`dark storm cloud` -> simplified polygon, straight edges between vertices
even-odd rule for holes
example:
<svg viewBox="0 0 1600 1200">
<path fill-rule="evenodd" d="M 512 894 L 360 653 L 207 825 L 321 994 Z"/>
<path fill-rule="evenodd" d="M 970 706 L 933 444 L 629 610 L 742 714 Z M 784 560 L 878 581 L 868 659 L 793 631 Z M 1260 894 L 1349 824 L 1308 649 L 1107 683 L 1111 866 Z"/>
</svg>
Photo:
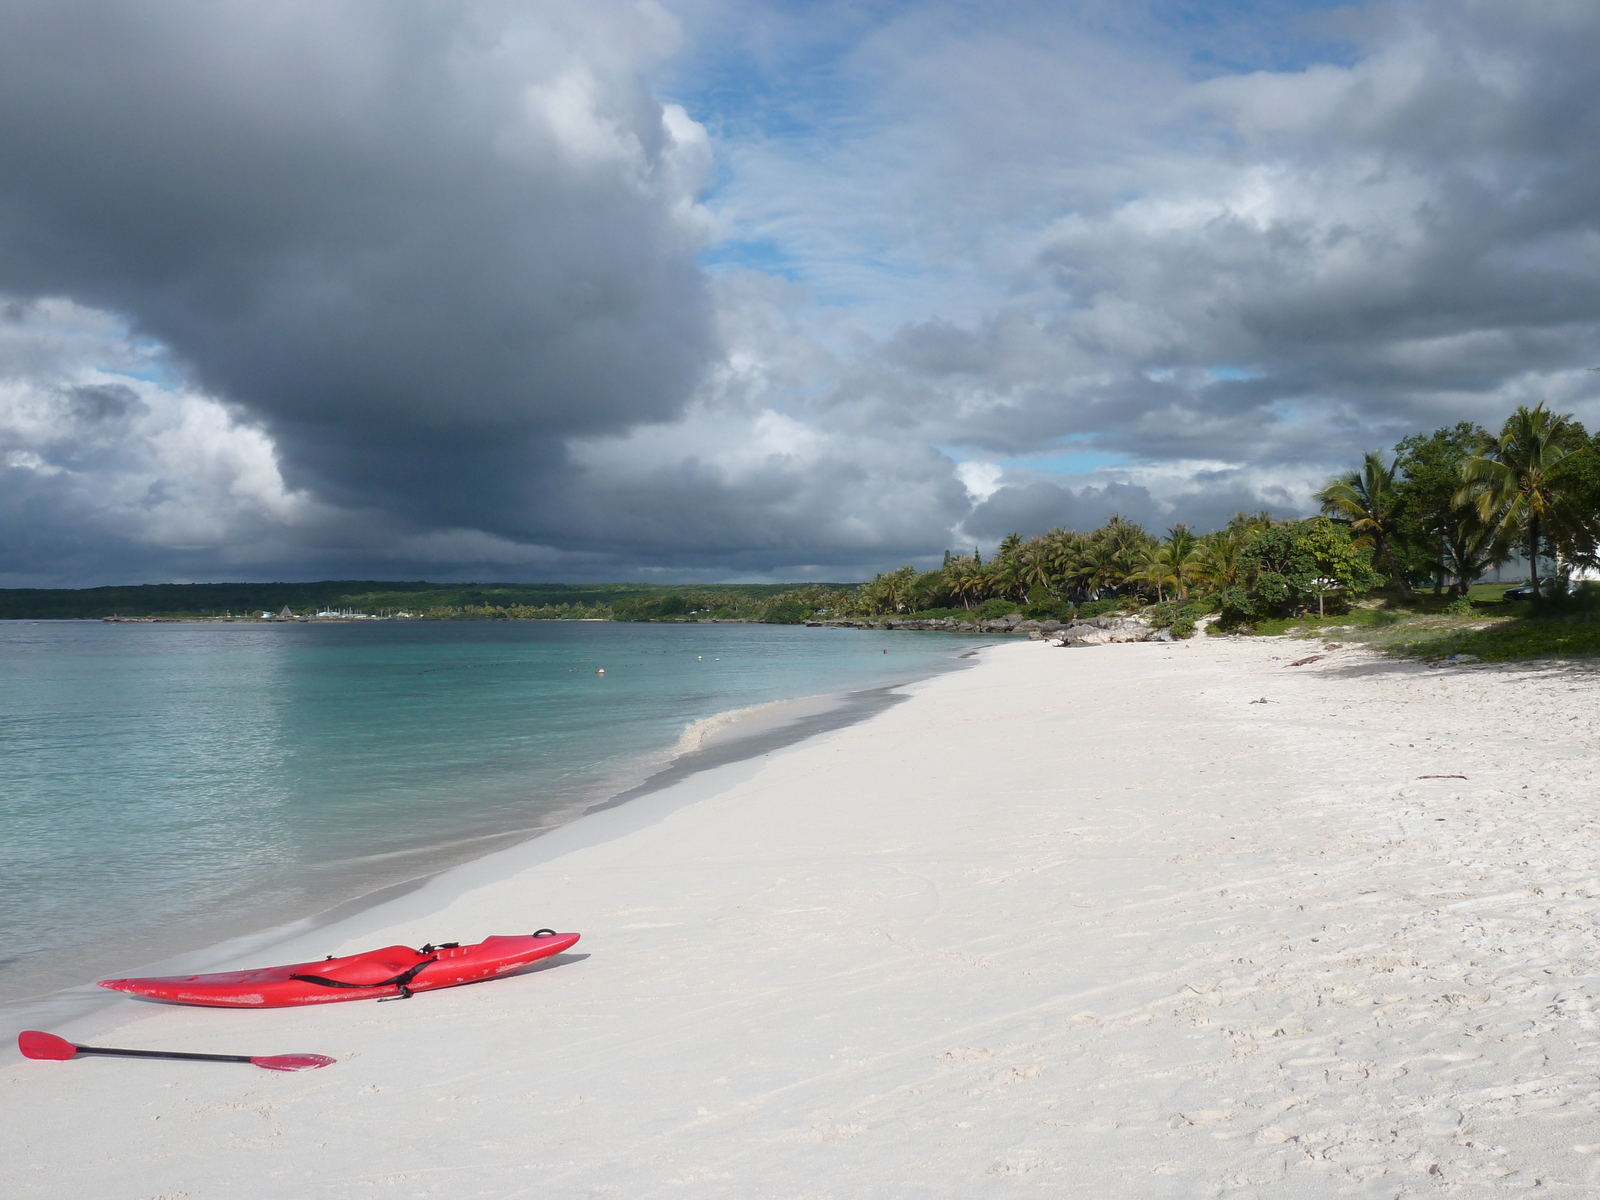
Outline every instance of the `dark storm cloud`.
<svg viewBox="0 0 1600 1200">
<path fill-rule="evenodd" d="M 1600 249 L 1600 7 L 1567 1 L 1427 0 L 1345 7 L 1306 33 L 1296 3 L 1211 7 L 1199 33 L 1184 4 L 831 5 L 672 0 L 690 48 L 668 74 L 676 30 L 650 1 L 280 4 L 16 0 L 0 9 L 0 515 L 18 523 L 1 566 L 102 583 L 83 564 L 144 562 L 145 576 L 290 573 L 588 578 L 662 572 L 856 576 L 1012 532 L 1092 526 L 1114 511 L 1153 527 L 1218 525 L 1237 509 L 1303 513 L 1326 476 L 1410 433 L 1542 400 L 1600 426 Z M 718 132 L 716 173 L 697 120 Z M 688 116 L 655 98 L 651 85 L 687 101 Z"/>
<path fill-rule="evenodd" d="M 61 295 L 122 314 L 193 367 L 199 383 L 256 417 L 274 437 L 287 481 L 335 502 L 379 506 L 409 521 L 519 531 L 542 474 L 560 461 L 562 439 L 671 417 L 683 403 L 709 354 L 707 297 L 692 259 L 701 235 L 691 206 L 707 156 L 694 125 L 663 110 L 641 79 L 674 36 L 656 9 L 623 3 L 546 4 L 293 0 L 263 5 L 223 0 L 11 0 L 0 15 L 0 288 L 24 295 Z"/>
</svg>

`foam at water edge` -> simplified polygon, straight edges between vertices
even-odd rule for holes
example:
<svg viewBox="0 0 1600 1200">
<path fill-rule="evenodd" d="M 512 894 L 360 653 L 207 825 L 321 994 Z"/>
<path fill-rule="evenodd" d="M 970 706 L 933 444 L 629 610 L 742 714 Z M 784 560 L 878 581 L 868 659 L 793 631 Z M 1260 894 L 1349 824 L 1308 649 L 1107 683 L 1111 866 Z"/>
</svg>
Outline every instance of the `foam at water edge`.
<svg viewBox="0 0 1600 1200">
<path fill-rule="evenodd" d="M 737 722 L 762 714 L 774 715 L 780 710 L 825 699 L 821 697 L 795 697 L 724 711 L 689 723 L 684 729 L 677 742 L 668 753 L 670 760 L 703 749 L 708 740 Z"/>
</svg>

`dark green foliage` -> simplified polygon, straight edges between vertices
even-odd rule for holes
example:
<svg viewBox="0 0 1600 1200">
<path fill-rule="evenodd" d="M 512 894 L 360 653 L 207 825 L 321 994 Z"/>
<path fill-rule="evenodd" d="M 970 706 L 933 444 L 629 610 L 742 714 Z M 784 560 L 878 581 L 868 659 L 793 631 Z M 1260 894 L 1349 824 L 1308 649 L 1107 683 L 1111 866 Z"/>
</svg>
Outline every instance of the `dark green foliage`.
<svg viewBox="0 0 1600 1200">
<path fill-rule="evenodd" d="M 266 583 L 164 584 L 73 589 L 0 589 L 0 619 L 96 619 L 116 613 L 126 616 L 276 611 L 286 605 L 296 612 L 346 606 L 351 597 L 360 594 L 380 594 L 395 601 L 390 607 L 401 608 L 425 603 L 421 595 L 442 586 L 421 582 L 324 581 L 308 583 Z M 582 602 L 587 593 L 577 589 L 557 602 Z M 553 585 L 548 591 L 560 590 L 563 585 Z"/>
<path fill-rule="evenodd" d="M 955 598 L 950 588 L 948 575 L 942 570 L 931 571 L 918 575 L 913 582 L 912 589 L 918 611 L 949 605 Z"/>
<path fill-rule="evenodd" d="M 1232 586 L 1218 594 L 1220 618 L 1218 623 L 1221 628 L 1228 630 L 1238 629 L 1259 619 L 1265 615 L 1265 610 L 1257 605 L 1255 597 L 1244 587 Z"/>
<path fill-rule="evenodd" d="M 1473 422 L 1463 422 L 1436 430 L 1431 434 L 1410 436 L 1395 445 L 1397 482 L 1396 489 L 1401 501 L 1398 533 L 1394 555 L 1396 567 L 1416 586 L 1432 580 L 1436 592 L 1442 590 L 1451 566 L 1449 538 L 1464 522 L 1471 523 L 1471 514 L 1456 506 L 1455 497 L 1461 486 L 1460 466 L 1470 458 L 1484 452 L 1493 442 L 1489 431 Z M 1471 584 L 1457 581 L 1456 591 Z"/>
<path fill-rule="evenodd" d="M 1057 601 L 1038 604 L 1029 604 L 1023 607 L 1021 611 L 1025 619 L 1045 621 L 1053 620 L 1061 622 L 1071 621 L 1074 611 L 1072 605 L 1065 601 Z"/>
<path fill-rule="evenodd" d="M 1272 606 L 1287 605 L 1296 594 L 1306 589 L 1315 575 L 1316 564 L 1313 556 L 1301 540 L 1299 524 L 1283 523 L 1261 530 L 1241 555 L 1242 565 L 1257 578 L 1256 590 L 1261 600 Z"/>
<path fill-rule="evenodd" d="M 1593 562 L 1599 512 L 1581 506 L 1577 493 L 1566 486 L 1569 480 L 1576 486 L 1579 476 L 1564 473 L 1580 471 L 1582 459 L 1591 452 L 1586 433 L 1568 414 L 1551 413 L 1542 403 L 1530 408 L 1520 405 L 1505 422 L 1498 437 L 1484 453 L 1468 459 L 1461 467 L 1463 486 L 1456 498 L 1458 505 L 1470 508 L 1480 522 L 1505 544 L 1517 543 L 1530 565 L 1530 582 L 1537 593 L 1540 585 L 1539 559 L 1551 543 L 1567 546 L 1570 560 Z"/>
<path fill-rule="evenodd" d="M 1272 616 L 1286 616 L 1303 608 L 1314 608 L 1320 613 L 1327 612 L 1330 597 L 1337 608 L 1351 595 L 1365 593 L 1382 581 L 1370 566 L 1370 551 L 1357 546 L 1346 529 L 1323 517 L 1305 521 L 1278 523 L 1259 531 L 1240 555 L 1241 569 L 1255 580 L 1245 599 L 1231 595 L 1238 588 L 1226 589 L 1223 595 L 1222 624 L 1227 627 Z"/>
<path fill-rule="evenodd" d="M 982 620 L 999 618 L 1019 611 L 1021 607 L 1017 601 L 1000 598 L 995 598 L 986 601 L 977 608 L 973 614 L 974 618 Z"/>
<path fill-rule="evenodd" d="M 1600 583 L 1580 582 L 1565 588 L 1552 588 L 1530 600 L 1513 603 L 1516 615 L 1535 620 L 1565 619 L 1589 621 L 1600 620 Z"/>
<path fill-rule="evenodd" d="M 1596 519 L 1600 512 L 1600 432 L 1591 438 L 1585 436 L 1581 425 L 1573 422 L 1568 432 L 1567 445 L 1572 452 L 1551 473 L 1551 485 L 1562 494 L 1575 512 L 1589 515 L 1589 520 L 1561 524 L 1548 539 L 1549 547 L 1566 562 L 1591 566 L 1600 565 L 1600 532 Z"/>
<path fill-rule="evenodd" d="M 286 605 L 296 614 L 347 609 L 372 613 L 403 611 L 436 618 L 473 619 L 554 619 L 609 616 L 616 605 L 651 605 L 667 597 L 678 597 L 686 610 L 701 609 L 704 615 L 752 619 L 777 598 L 796 591 L 792 584 L 710 585 L 683 586 L 634 584 L 448 584 L 378 581 L 326 581 L 310 583 L 240 583 L 147 585 L 74 590 L 0 589 L 0 619 L 96 619 L 116 613 L 126 617 L 215 615 L 278 611 Z M 852 584 L 818 585 L 799 590 L 843 597 L 852 593 Z"/>
<path fill-rule="evenodd" d="M 764 609 L 759 618 L 760 623 L 773 624 L 801 624 L 814 618 L 814 611 L 810 606 L 797 601 L 790 600 L 773 603 Z"/>
<path fill-rule="evenodd" d="M 1330 480 L 1316 496 L 1324 515 L 1343 526 L 1360 539 L 1362 545 L 1372 547 L 1372 559 L 1394 578 L 1402 591 L 1410 591 L 1404 572 L 1396 564 L 1396 548 L 1402 537 L 1403 498 L 1398 488 L 1399 476 L 1398 460 L 1386 463 L 1380 453 L 1370 451 L 1364 454 L 1361 467 Z"/>
<path fill-rule="evenodd" d="M 1077 608 L 1076 614 L 1079 619 L 1086 620 L 1120 609 L 1121 600 L 1114 598 L 1091 601 L 1083 604 Z"/>
<path fill-rule="evenodd" d="M 617 601 L 612 604 L 612 618 L 619 621 L 648 621 L 688 615 L 690 609 L 688 599 L 680 594 L 670 594 L 661 596 Z"/>
<path fill-rule="evenodd" d="M 1170 600 L 1151 605 L 1141 610 L 1142 615 L 1148 618 L 1155 629 L 1168 629 L 1175 639 L 1186 639 L 1194 633 L 1197 620 L 1214 610 L 1209 598 L 1205 600 Z"/>
</svg>

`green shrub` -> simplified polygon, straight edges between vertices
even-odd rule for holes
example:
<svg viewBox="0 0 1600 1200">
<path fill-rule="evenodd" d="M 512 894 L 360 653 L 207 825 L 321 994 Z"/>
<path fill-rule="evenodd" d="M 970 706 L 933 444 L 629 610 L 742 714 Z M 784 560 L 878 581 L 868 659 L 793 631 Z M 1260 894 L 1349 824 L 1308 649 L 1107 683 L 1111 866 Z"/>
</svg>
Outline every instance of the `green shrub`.
<svg viewBox="0 0 1600 1200">
<path fill-rule="evenodd" d="M 959 621 L 964 620 L 971 620 L 975 615 L 973 611 L 963 608 L 956 608 L 945 607 L 921 610 L 908 614 L 911 618 L 932 620 L 953 618 Z"/>
<path fill-rule="evenodd" d="M 759 618 L 760 623 L 779 624 L 801 624 L 813 617 L 813 610 L 805 604 L 794 601 L 787 601 L 772 605 L 763 611 Z"/>
<path fill-rule="evenodd" d="M 614 619 L 620 621 L 646 621 L 685 616 L 689 611 L 689 604 L 684 596 L 669 594 L 661 597 L 633 600 L 621 600 L 612 605 Z"/>
<path fill-rule="evenodd" d="M 1217 624 L 1219 629 L 1246 632 L 1246 627 L 1259 617 L 1257 605 L 1251 594 L 1242 588 L 1236 586 L 1225 589 L 1217 598 L 1220 604 L 1220 618 Z"/>
<path fill-rule="evenodd" d="M 1574 618 L 1600 618 L 1600 583 L 1582 582 L 1569 586 L 1558 579 L 1543 581 L 1539 598 L 1522 602 L 1525 612 L 1537 619 Z"/>
<path fill-rule="evenodd" d="M 1029 603 L 1022 611 L 1024 618 L 1043 621 L 1053 620 L 1066 622 L 1071 619 L 1073 610 L 1070 603 L 1051 599 L 1035 603 Z"/>
<path fill-rule="evenodd" d="M 1143 610 L 1143 615 L 1148 618 L 1155 629 L 1169 629 L 1174 638 L 1183 639 L 1192 635 L 1198 619 L 1212 610 L 1209 601 L 1195 600 L 1168 600 L 1150 606 Z"/>
<path fill-rule="evenodd" d="M 1077 618 L 1085 620 L 1110 612 L 1118 610 L 1121 603 L 1120 599 L 1112 598 L 1088 602 L 1080 606 L 1077 610 Z"/>
<path fill-rule="evenodd" d="M 1016 601 L 997 598 L 984 601 L 972 614 L 976 619 L 987 620 L 1006 616 L 1020 611 L 1020 606 Z"/>
</svg>

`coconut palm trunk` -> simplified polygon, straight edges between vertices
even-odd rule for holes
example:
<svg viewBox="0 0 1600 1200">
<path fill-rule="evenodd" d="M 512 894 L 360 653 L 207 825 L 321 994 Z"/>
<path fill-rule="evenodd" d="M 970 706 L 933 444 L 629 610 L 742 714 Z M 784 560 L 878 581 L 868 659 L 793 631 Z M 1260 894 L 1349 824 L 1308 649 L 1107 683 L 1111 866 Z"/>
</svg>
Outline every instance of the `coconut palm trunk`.
<svg viewBox="0 0 1600 1200">
<path fill-rule="evenodd" d="M 1537 599 L 1540 593 L 1540 584 L 1537 560 L 1540 532 L 1540 522 L 1536 513 L 1530 513 L 1528 520 L 1528 546 L 1530 570 L 1530 581 L 1533 597 Z"/>
</svg>

